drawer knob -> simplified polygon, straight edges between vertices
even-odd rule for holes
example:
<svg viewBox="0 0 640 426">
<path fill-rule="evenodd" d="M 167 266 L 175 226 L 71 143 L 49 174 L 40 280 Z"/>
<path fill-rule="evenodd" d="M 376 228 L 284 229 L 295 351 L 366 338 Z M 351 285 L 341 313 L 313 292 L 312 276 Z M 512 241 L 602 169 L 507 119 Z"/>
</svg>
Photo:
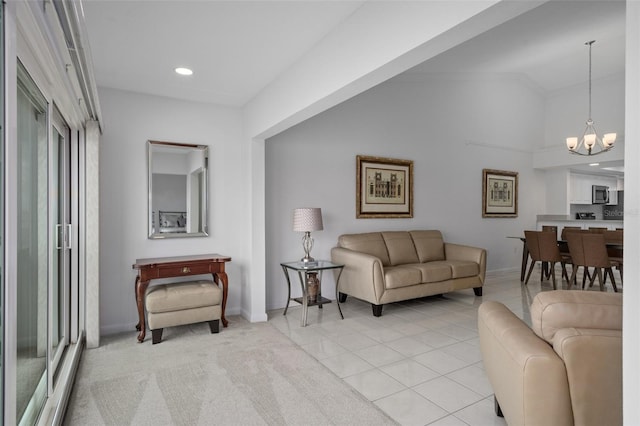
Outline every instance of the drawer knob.
<svg viewBox="0 0 640 426">
<path fill-rule="evenodd" d="M 190 273 L 191 271 L 189 267 L 184 267 L 183 266 L 182 273 Z"/>
</svg>

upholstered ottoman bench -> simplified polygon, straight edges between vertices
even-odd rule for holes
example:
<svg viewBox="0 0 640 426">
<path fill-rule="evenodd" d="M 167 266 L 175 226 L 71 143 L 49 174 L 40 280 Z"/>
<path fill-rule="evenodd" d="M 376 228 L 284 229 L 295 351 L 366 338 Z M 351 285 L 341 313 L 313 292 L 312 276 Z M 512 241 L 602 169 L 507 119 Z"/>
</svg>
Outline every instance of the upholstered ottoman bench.
<svg viewBox="0 0 640 426">
<path fill-rule="evenodd" d="M 211 281 L 202 280 L 186 282 L 163 284 L 149 287 L 146 293 L 145 302 L 147 313 L 147 323 L 152 333 L 152 344 L 161 342 L 163 328 L 168 327 L 203 322 L 208 322 L 212 333 L 219 333 L 219 323 L 221 316 L 222 290 Z"/>
</svg>

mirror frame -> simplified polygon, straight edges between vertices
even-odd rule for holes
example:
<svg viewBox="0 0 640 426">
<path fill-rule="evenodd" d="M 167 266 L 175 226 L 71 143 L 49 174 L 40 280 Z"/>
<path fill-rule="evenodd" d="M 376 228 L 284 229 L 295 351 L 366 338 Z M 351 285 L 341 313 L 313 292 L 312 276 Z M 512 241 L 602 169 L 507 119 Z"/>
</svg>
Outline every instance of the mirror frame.
<svg viewBox="0 0 640 426">
<path fill-rule="evenodd" d="M 191 144 L 172 142 L 149 140 L 147 142 L 148 159 L 147 163 L 148 167 L 148 212 L 147 216 L 148 224 L 148 239 L 155 239 L 178 238 L 193 237 L 205 237 L 209 236 L 208 229 L 209 202 L 209 150 L 207 145 Z M 152 201 L 153 187 L 152 158 L 154 146 L 161 146 L 192 151 L 201 151 L 204 157 L 204 161 L 202 197 L 202 201 L 204 204 L 204 213 L 202 217 L 201 231 L 197 232 L 154 232 L 153 227 L 153 199 Z"/>
</svg>

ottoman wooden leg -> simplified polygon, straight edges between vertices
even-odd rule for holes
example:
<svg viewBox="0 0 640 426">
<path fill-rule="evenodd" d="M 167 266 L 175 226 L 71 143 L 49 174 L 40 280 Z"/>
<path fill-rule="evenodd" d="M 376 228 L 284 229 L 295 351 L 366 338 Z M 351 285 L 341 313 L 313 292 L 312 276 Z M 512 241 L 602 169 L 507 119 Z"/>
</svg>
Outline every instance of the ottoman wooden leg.
<svg viewBox="0 0 640 426">
<path fill-rule="evenodd" d="M 162 335 L 163 331 L 163 328 L 159 328 L 159 329 L 152 330 L 152 344 L 156 344 L 161 342 Z"/>
<path fill-rule="evenodd" d="M 216 319 L 217 320 L 208 321 L 209 326 L 212 334 L 215 333 L 219 333 L 219 324 L 220 320 Z"/>
</svg>

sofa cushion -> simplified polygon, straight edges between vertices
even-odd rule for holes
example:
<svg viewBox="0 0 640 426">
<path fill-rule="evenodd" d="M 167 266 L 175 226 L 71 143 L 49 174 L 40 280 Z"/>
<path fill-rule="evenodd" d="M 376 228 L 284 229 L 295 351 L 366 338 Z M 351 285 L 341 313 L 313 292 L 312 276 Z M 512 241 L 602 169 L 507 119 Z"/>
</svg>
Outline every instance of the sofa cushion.
<svg viewBox="0 0 640 426">
<path fill-rule="evenodd" d="M 390 261 L 386 245 L 381 233 L 376 232 L 374 233 L 348 234 L 340 235 L 338 242 L 339 246 L 347 249 L 363 253 L 378 257 L 384 266 L 390 266 Z"/>
<path fill-rule="evenodd" d="M 419 262 L 414 243 L 409 233 L 404 231 L 397 231 L 395 232 L 382 232 L 382 235 L 385 242 L 391 266 L 415 263 Z"/>
<path fill-rule="evenodd" d="M 405 265 L 399 266 L 392 266 L 384 268 L 385 284 L 386 289 L 400 288 L 422 283 L 422 275 L 420 270 L 414 267 Z"/>
<path fill-rule="evenodd" d="M 426 230 L 424 231 L 410 231 L 409 233 L 413 240 L 418 257 L 419 262 L 425 262 L 443 260 L 445 259 L 445 255 L 443 238 L 441 232 L 437 230 Z"/>
<path fill-rule="evenodd" d="M 448 262 L 444 261 L 435 261 L 431 262 L 410 265 L 420 270 L 422 278 L 421 282 L 426 283 L 430 283 L 444 281 L 448 280 L 452 278 L 452 270 L 451 266 Z"/>
<path fill-rule="evenodd" d="M 462 278 L 476 276 L 479 274 L 479 267 L 478 263 L 472 261 L 454 260 L 447 260 L 446 263 L 450 265 L 452 273 L 452 278 Z"/>
</svg>

